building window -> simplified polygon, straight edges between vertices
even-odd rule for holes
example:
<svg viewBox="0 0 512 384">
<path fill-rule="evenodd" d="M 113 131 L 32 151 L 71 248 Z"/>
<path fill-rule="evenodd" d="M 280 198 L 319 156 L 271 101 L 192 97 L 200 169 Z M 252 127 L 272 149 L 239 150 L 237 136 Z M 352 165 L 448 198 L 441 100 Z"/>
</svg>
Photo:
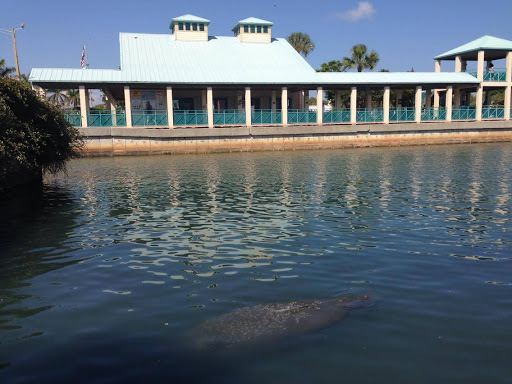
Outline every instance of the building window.
<svg viewBox="0 0 512 384">
<path fill-rule="evenodd" d="M 204 25 L 205 24 L 199 24 L 199 27 L 200 31 L 204 31 L 205 30 Z"/>
<path fill-rule="evenodd" d="M 262 27 L 261 26 L 257 26 L 257 33 L 262 33 Z"/>
<path fill-rule="evenodd" d="M 178 26 L 179 30 L 182 30 L 180 31 L 184 30 L 184 24 L 182 23 L 178 23 Z"/>
<path fill-rule="evenodd" d="M 255 26 L 253 25 L 250 26 L 251 33 L 255 33 Z"/>
<path fill-rule="evenodd" d="M 263 32 L 266 33 L 268 33 L 268 26 L 264 26 L 263 28 Z"/>
<path fill-rule="evenodd" d="M 185 27 L 187 31 L 190 31 L 191 29 L 191 24 L 189 23 L 185 23 Z"/>
<path fill-rule="evenodd" d="M 193 23 L 192 26 L 193 31 L 197 31 L 198 30 L 198 26 L 197 23 Z"/>
<path fill-rule="evenodd" d="M 244 31 L 245 33 L 249 33 L 249 26 L 245 25 L 244 27 Z"/>
</svg>

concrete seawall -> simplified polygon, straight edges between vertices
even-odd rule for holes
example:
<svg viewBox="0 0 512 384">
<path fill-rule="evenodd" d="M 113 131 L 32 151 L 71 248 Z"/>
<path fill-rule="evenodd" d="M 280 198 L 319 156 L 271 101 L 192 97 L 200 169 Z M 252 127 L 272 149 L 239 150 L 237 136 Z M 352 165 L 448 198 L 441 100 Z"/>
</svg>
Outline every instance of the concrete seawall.
<svg viewBox="0 0 512 384">
<path fill-rule="evenodd" d="M 81 128 L 80 130 L 85 139 L 85 146 L 82 153 L 86 156 L 106 156 L 148 154 L 226 152 L 323 148 L 364 147 L 488 142 L 512 142 L 512 121 L 485 121 L 479 122 L 423 123 L 341 125 L 270 127 L 256 127 L 194 128 L 158 129 L 136 128 Z"/>
</svg>

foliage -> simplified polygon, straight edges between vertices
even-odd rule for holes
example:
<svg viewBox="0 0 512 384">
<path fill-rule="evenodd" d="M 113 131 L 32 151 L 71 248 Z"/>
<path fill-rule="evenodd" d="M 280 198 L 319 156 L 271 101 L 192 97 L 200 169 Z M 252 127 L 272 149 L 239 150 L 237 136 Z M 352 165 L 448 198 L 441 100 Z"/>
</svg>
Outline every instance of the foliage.
<svg viewBox="0 0 512 384">
<path fill-rule="evenodd" d="M 315 45 L 308 34 L 299 32 L 294 32 L 288 36 L 287 40 L 294 49 L 300 54 L 304 55 L 304 57 L 308 56 L 310 52 L 315 49 Z"/>
<path fill-rule="evenodd" d="M 67 89 L 65 93 L 65 97 L 67 105 L 71 106 L 74 110 L 78 108 L 80 104 L 80 100 L 79 91 L 78 89 Z"/>
<path fill-rule="evenodd" d="M 48 172 L 54 173 L 62 169 L 67 160 L 78 156 L 77 151 L 83 143 L 79 132 L 66 121 L 61 109 L 38 97 L 28 84 L 22 81 L 4 77 L 0 77 L 0 186 L 6 187 L 10 177 L 21 172 L 33 173 Z"/>
<path fill-rule="evenodd" d="M 331 60 L 330 62 L 324 63 L 321 64 L 321 68 L 316 71 L 318 72 L 341 72 L 345 71 L 343 68 L 342 62 L 338 60 Z"/>
<path fill-rule="evenodd" d="M 15 72 L 15 68 L 10 67 L 6 67 L 5 61 L 4 59 L 0 59 L 0 77 L 7 77 L 13 75 Z"/>
<path fill-rule="evenodd" d="M 357 45 L 353 46 L 350 53 L 352 57 L 345 57 L 344 56 L 342 70 L 350 69 L 357 69 L 358 72 L 362 72 L 366 68 L 373 70 L 376 66 L 380 59 L 379 55 L 373 50 L 369 53 L 368 52 L 366 45 L 362 44 Z"/>
</svg>

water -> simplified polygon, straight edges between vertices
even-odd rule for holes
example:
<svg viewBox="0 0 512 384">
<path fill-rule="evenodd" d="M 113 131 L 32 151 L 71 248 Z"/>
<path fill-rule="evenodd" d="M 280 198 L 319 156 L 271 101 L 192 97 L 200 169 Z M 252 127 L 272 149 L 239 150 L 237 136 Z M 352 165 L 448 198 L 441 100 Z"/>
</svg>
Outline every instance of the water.
<svg viewBox="0 0 512 384">
<path fill-rule="evenodd" d="M 339 150 L 83 159 L 72 162 L 66 173 L 47 179 L 42 201 L 24 210 L 7 203 L 2 212 L 0 275 L 0 380 L 4 383 L 89 383 L 162 382 L 257 383 L 310 382 L 387 383 L 413 382 L 488 383 L 510 382 L 512 347 L 512 236 L 511 232 L 512 148 L 510 144 Z M 192 331 L 203 322 L 242 307 L 278 302 L 358 295 L 371 294 L 373 304 L 355 311 L 336 325 L 270 343 L 232 350 L 195 351 Z"/>
</svg>

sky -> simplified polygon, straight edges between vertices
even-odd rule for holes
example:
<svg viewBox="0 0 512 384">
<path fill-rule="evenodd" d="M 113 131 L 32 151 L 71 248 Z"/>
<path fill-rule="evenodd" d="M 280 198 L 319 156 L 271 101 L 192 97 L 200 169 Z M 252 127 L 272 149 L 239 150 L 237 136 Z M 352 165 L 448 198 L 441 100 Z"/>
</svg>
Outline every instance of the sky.
<svg viewBox="0 0 512 384">
<path fill-rule="evenodd" d="M 119 32 L 128 32 L 170 34 L 169 25 L 172 18 L 188 13 L 211 19 L 209 35 L 232 36 L 231 28 L 240 20 L 252 16 L 274 22 L 273 37 L 286 37 L 293 32 L 308 33 L 317 47 L 306 59 L 316 69 L 324 62 L 348 56 L 353 45 L 362 43 L 381 56 L 377 70 L 385 68 L 391 71 L 434 71 L 433 57 L 486 34 L 512 40 L 512 0 L 478 1 L 460 1 L 372 0 L 368 1 L 336 0 L 313 1 L 309 0 L 226 0 L 218 1 L 204 0 L 184 1 L 166 0 L 110 1 L 3 0 L 0 12 L 0 28 L 9 29 L 25 23 L 25 29 L 16 32 L 21 72 L 28 74 L 32 67 L 79 68 L 83 42 L 87 41 L 90 68 L 119 68 Z M 11 38 L 9 34 L 0 34 L 0 58 L 4 58 L 9 66 L 15 66 Z M 442 69 L 453 71 L 453 62 Z"/>
</svg>

